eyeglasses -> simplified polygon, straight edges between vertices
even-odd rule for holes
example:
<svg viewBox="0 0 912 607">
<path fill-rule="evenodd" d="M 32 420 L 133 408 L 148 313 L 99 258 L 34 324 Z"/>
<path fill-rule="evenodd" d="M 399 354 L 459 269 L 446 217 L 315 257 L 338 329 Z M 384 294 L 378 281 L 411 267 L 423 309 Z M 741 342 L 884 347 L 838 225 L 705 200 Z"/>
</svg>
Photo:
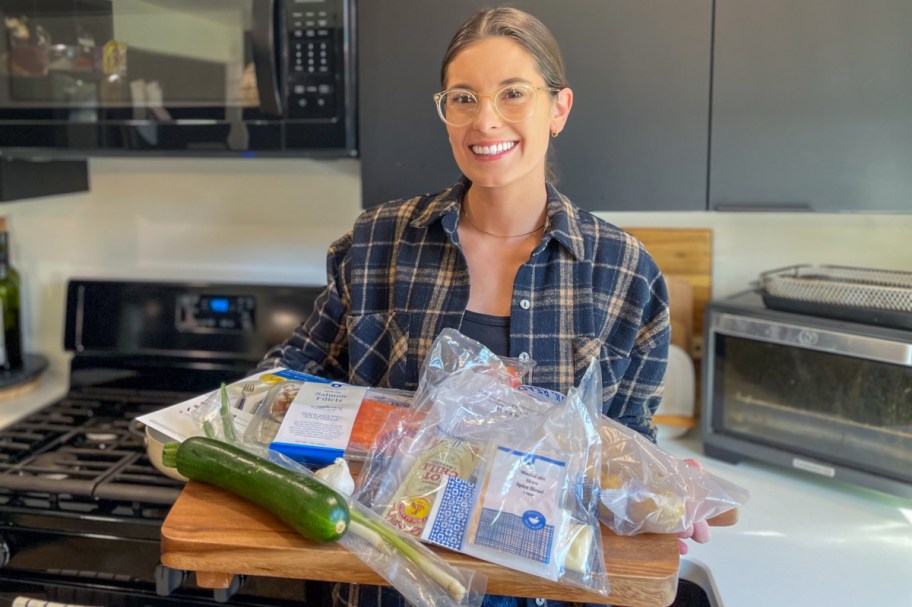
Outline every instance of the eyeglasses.
<svg viewBox="0 0 912 607">
<path fill-rule="evenodd" d="M 526 84 L 512 84 L 503 87 L 492 95 L 481 95 L 465 89 L 457 88 L 443 91 L 434 95 L 439 116 L 445 123 L 455 127 L 464 126 L 472 121 L 479 112 L 481 98 L 491 99 L 494 110 L 504 121 L 518 123 L 530 119 L 535 110 L 538 91 L 555 92 L 561 90 L 549 87 L 537 87 Z"/>
</svg>

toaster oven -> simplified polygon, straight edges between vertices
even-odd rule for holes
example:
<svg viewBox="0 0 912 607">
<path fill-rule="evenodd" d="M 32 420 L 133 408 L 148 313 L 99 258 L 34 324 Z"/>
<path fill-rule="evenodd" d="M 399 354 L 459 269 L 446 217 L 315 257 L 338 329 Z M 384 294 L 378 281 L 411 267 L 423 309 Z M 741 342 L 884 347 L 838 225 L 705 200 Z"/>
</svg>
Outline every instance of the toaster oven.
<svg viewBox="0 0 912 607">
<path fill-rule="evenodd" d="M 912 330 L 842 320 L 767 308 L 758 293 L 746 292 L 724 300 L 711 301 L 706 309 L 701 425 L 705 455 L 732 462 L 751 459 L 775 464 L 901 496 L 912 497 Z"/>
</svg>

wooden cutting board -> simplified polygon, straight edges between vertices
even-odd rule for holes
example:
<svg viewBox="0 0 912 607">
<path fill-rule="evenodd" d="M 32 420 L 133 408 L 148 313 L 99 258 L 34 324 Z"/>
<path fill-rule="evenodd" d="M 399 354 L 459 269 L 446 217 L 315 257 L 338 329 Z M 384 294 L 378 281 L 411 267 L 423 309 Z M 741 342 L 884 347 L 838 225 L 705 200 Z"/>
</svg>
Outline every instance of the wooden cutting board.
<svg viewBox="0 0 912 607">
<path fill-rule="evenodd" d="M 198 585 L 209 588 L 227 588 L 233 574 L 383 585 L 387 583 L 349 552 L 335 544 L 316 544 L 303 539 L 281 522 L 248 501 L 209 485 L 190 481 L 172 508 L 162 528 L 162 563 L 171 568 L 196 572 Z M 679 558 L 675 536 L 647 534 L 628 537 L 618 536 L 603 528 L 603 539 L 612 594 L 608 599 L 554 583 L 443 549 L 434 549 L 452 565 L 474 568 L 488 577 L 487 593 L 505 595 L 550 598 L 571 601 L 609 603 L 616 606 L 647 607 L 663 607 L 673 602 L 677 588 Z"/>
<path fill-rule="evenodd" d="M 690 285 L 689 293 L 681 292 L 675 285 L 669 284 L 673 323 L 678 320 L 680 314 L 689 314 L 693 320 L 678 328 L 691 332 L 686 345 L 682 347 L 694 358 L 700 358 L 700 349 L 698 345 L 702 340 L 704 309 L 712 295 L 712 243 L 713 235 L 711 230 L 700 228 L 640 228 L 633 227 L 624 229 L 643 243 L 667 280 L 672 277 L 678 281 L 683 281 Z M 686 310 L 680 307 L 686 305 Z"/>
</svg>

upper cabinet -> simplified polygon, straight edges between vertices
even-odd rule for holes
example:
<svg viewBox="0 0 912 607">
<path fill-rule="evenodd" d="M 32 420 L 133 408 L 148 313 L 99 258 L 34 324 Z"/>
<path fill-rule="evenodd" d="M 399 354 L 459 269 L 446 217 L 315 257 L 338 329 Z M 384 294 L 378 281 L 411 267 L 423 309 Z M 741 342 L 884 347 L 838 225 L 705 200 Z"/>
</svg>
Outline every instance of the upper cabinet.
<svg viewBox="0 0 912 607">
<path fill-rule="evenodd" d="M 912 3 L 907 0 L 716 0 L 709 209 L 811 209 L 819 211 L 912 211 L 912 24 Z"/>
<path fill-rule="evenodd" d="M 559 189 L 578 205 L 589 210 L 705 210 L 706 188 L 712 0 L 577 0 L 568 3 L 551 0 L 528 0 L 510 3 L 537 16 L 552 30 L 563 51 L 574 103 L 566 130 L 552 142 Z M 432 96 L 441 89 L 440 64 L 447 45 L 458 26 L 477 9 L 492 5 L 488 0 L 473 0 L 430 4 L 425 0 L 359 3 L 360 142 L 364 206 L 372 206 L 391 199 L 442 190 L 459 177 L 443 123 L 438 119 Z"/>
</svg>

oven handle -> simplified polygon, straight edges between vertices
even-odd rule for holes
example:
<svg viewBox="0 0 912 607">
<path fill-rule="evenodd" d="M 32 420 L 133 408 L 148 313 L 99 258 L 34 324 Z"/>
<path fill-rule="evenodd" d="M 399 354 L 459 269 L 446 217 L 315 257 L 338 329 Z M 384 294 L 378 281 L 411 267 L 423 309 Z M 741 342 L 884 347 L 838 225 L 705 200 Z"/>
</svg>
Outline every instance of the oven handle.
<svg viewBox="0 0 912 607">
<path fill-rule="evenodd" d="M 908 367 L 912 367 L 912 344 L 872 337 L 832 331 L 811 327 L 744 317 L 726 313 L 721 313 L 713 316 L 710 326 L 710 331 L 724 335 L 749 339 L 889 363 Z"/>
<path fill-rule="evenodd" d="M 276 13 L 275 0 L 253 0 L 253 19 L 252 36 L 254 65 L 261 112 L 280 117 L 283 113 L 279 87 L 278 68 L 275 43 L 276 37 Z"/>
</svg>

